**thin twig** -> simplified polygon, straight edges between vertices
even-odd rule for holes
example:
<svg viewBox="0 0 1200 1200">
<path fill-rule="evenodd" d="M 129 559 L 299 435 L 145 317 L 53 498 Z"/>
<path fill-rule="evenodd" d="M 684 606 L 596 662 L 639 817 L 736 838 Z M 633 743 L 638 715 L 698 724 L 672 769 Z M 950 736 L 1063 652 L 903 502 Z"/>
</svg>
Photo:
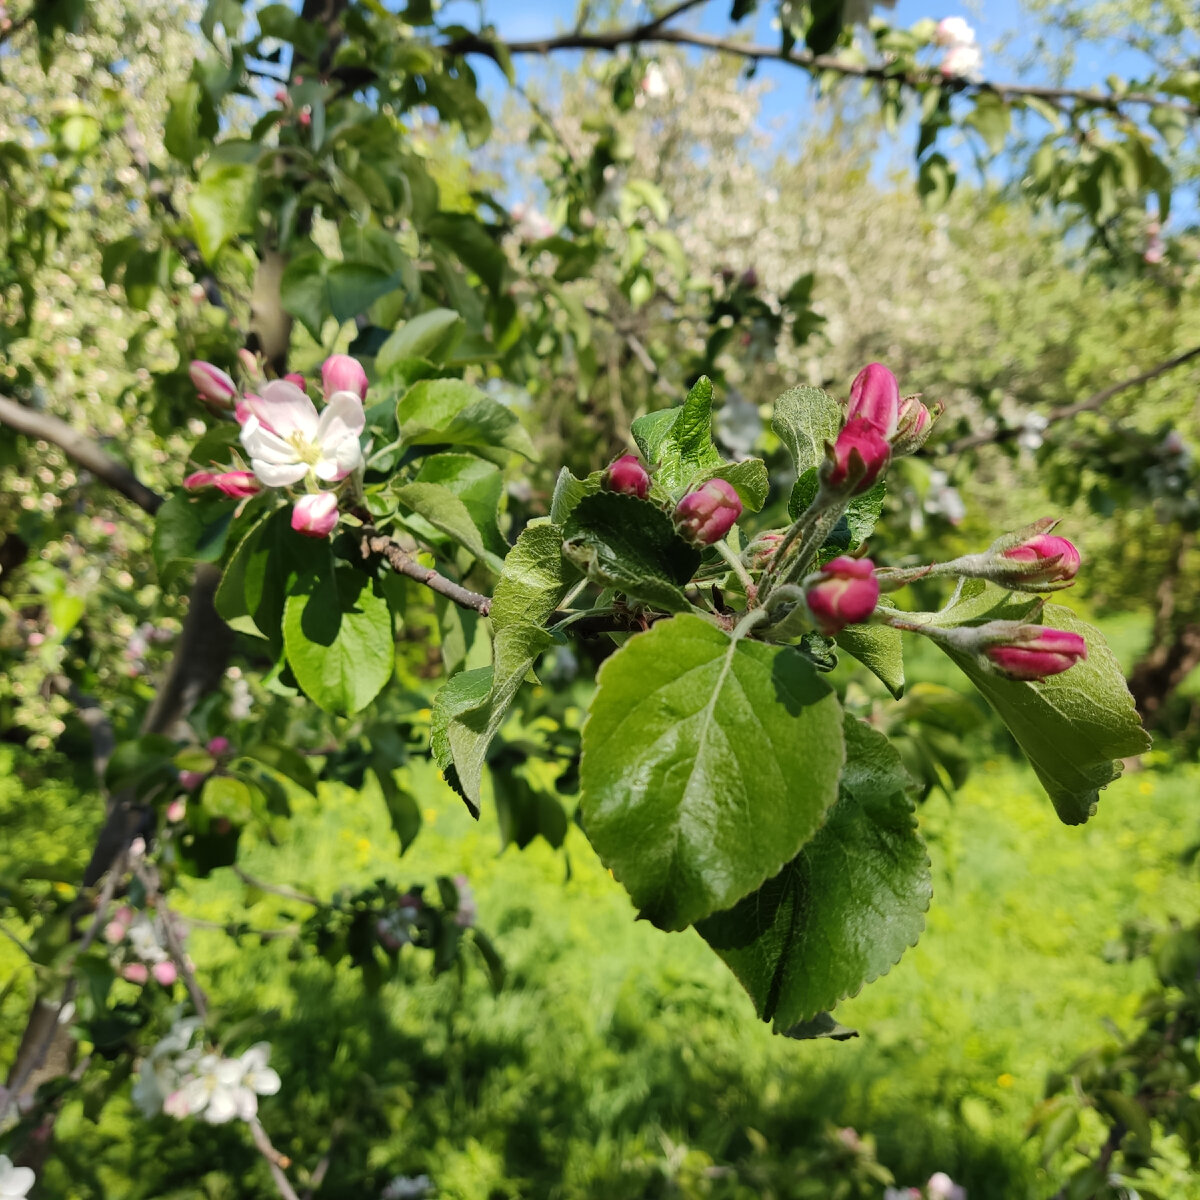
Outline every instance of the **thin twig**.
<svg viewBox="0 0 1200 1200">
<path fill-rule="evenodd" d="M 261 891 L 306 904 L 316 908 L 323 908 L 327 907 L 326 903 L 315 897 L 292 888 L 286 885 L 270 883 L 259 879 L 251 875 L 239 866 L 235 865 L 232 869 L 235 875 L 244 883 Z"/>
<path fill-rule="evenodd" d="M 1059 108 L 1072 102 L 1119 113 L 1125 105 L 1152 105 L 1176 110 L 1190 116 L 1200 115 L 1200 105 L 1145 92 L 1116 93 L 1083 89 L 971 80 L 961 77 L 947 77 L 934 68 L 897 73 L 891 64 L 870 65 L 800 50 L 751 43 L 694 31 L 663 27 L 673 13 L 643 24 L 599 32 L 576 31 L 562 35 L 516 41 L 495 41 L 473 34 L 461 36 L 441 48 L 449 54 L 482 54 L 497 60 L 502 49 L 510 55 L 549 55 L 561 50 L 593 50 L 611 52 L 630 45 L 654 43 L 688 46 L 731 55 L 755 61 L 778 61 L 815 74 L 826 72 L 878 82 L 899 82 L 911 88 L 935 86 L 962 93 L 992 93 L 1006 100 L 1039 99 Z M 679 11 L 691 4 L 676 6 Z"/>
<path fill-rule="evenodd" d="M 492 602 L 490 598 L 470 590 L 450 580 L 432 568 L 424 567 L 413 558 L 393 539 L 368 526 L 363 529 L 362 552 L 364 559 L 373 554 L 381 555 L 395 572 L 413 579 L 464 608 L 473 610 L 484 616 L 488 615 Z"/>
<path fill-rule="evenodd" d="M 257 1116 L 253 1116 L 247 1121 L 256 1147 L 269 1166 L 273 1180 L 280 1195 L 286 1200 L 300 1200 L 283 1169 L 291 1165 L 291 1160 L 275 1149 Z"/>
<path fill-rule="evenodd" d="M 1156 379 L 1200 357 L 1200 345 L 1125 380 L 1102 389 L 1081 401 L 1052 409 L 1046 416 L 1047 423 L 1052 424 L 1073 418 L 1085 412 L 1097 410 L 1118 394 Z M 971 434 L 950 443 L 931 447 L 932 454 L 940 456 L 960 453 L 983 445 L 1008 441 L 1020 436 L 1022 426 L 1009 426 L 1000 429 Z"/>
<path fill-rule="evenodd" d="M 76 463 L 131 500 L 152 516 L 163 503 L 163 497 L 144 485 L 127 467 L 106 453 L 96 441 L 51 414 L 34 410 L 0 395 L 0 421 L 23 434 L 53 443 L 58 446 Z"/>
</svg>

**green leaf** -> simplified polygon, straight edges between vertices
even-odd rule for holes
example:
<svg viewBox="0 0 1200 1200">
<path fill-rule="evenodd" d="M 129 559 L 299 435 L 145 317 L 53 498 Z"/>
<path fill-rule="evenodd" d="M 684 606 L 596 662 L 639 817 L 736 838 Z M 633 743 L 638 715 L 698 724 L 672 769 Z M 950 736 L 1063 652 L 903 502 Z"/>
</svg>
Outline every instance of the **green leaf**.
<svg viewBox="0 0 1200 1200">
<path fill-rule="evenodd" d="M 521 850 L 541 835 L 552 848 L 561 848 L 570 823 L 561 802 L 552 794 L 542 789 L 533 787 L 528 781 L 514 772 L 496 770 L 493 774 L 493 788 L 502 845 L 514 844 Z"/>
<path fill-rule="evenodd" d="M 340 324 L 365 313 L 374 301 L 404 286 L 404 271 L 367 262 L 332 262 L 319 252 L 311 252 L 292 259 L 285 268 L 280 287 L 280 302 L 285 310 L 302 322 L 315 339 L 319 341 L 325 320 L 332 315 Z"/>
<path fill-rule="evenodd" d="M 208 94 L 197 80 L 188 80 L 170 92 L 168 112 L 164 129 L 164 146 L 171 155 L 190 165 L 203 149 L 204 143 L 216 134 L 219 127 L 216 111 Z"/>
<path fill-rule="evenodd" d="M 501 558 L 508 553 L 509 547 L 498 527 L 498 508 L 504 489 L 503 474 L 496 466 L 471 454 L 442 453 L 425 459 L 416 477 L 417 483 L 442 485 L 451 491 L 464 505 L 479 533 L 487 550 Z"/>
<path fill-rule="evenodd" d="M 830 1013 L 820 1013 L 811 1020 L 800 1022 L 790 1028 L 775 1031 L 783 1036 L 797 1040 L 811 1040 L 827 1038 L 838 1041 L 848 1040 L 859 1036 L 858 1031 L 840 1024 Z"/>
<path fill-rule="evenodd" d="M 1158 105 L 1151 108 L 1148 120 L 1162 138 L 1169 150 L 1174 151 L 1181 145 L 1187 135 L 1189 124 L 1186 114 L 1178 108 L 1168 105 Z"/>
<path fill-rule="evenodd" d="M 944 155 L 936 153 L 927 157 L 920 165 L 918 179 L 918 194 L 929 209 L 938 209 L 945 205 L 954 189 L 957 177 L 956 173 Z"/>
<path fill-rule="evenodd" d="M 701 478 L 723 473 L 723 462 L 711 438 L 713 389 L 711 380 L 702 376 L 690 391 L 683 406 L 639 418 L 633 422 L 632 433 L 647 462 L 658 467 L 654 483 L 673 495 L 680 494 Z"/>
<path fill-rule="evenodd" d="M 458 314 L 448 309 L 436 308 L 412 318 L 390 335 L 380 349 L 376 357 L 376 370 L 385 376 L 395 364 L 411 358 L 422 358 L 435 362 L 442 362 L 462 336 L 466 324 Z"/>
<path fill-rule="evenodd" d="M 238 632 L 267 638 L 275 655 L 282 647 L 281 626 L 285 600 L 294 581 L 305 569 L 312 552 L 312 542 L 290 528 L 290 509 L 277 510 L 249 531 L 235 549 L 227 564 L 215 598 L 215 606 L 219 615 Z"/>
<path fill-rule="evenodd" d="M 422 822 L 421 810 L 416 798 L 409 789 L 396 781 L 393 765 L 385 755 L 377 753 L 372 756 L 371 768 L 377 778 L 390 819 L 401 845 L 401 854 L 405 853 L 418 835 Z"/>
<path fill-rule="evenodd" d="M 819 467 L 825 456 L 825 443 L 835 441 L 843 422 L 844 412 L 841 405 L 821 389 L 810 387 L 796 387 L 779 397 L 775 404 L 772 428 L 788 450 L 798 477 Z"/>
<path fill-rule="evenodd" d="M 251 230 L 257 217 L 258 197 L 258 168 L 251 163 L 211 162 L 202 170 L 199 182 L 189 198 L 188 206 L 198 248 L 206 262 L 213 263 L 221 249 L 236 236 Z"/>
<path fill-rule="evenodd" d="M 392 493 L 403 507 L 417 514 L 437 530 L 455 540 L 498 573 L 502 567 L 502 558 L 487 548 L 469 510 L 454 492 L 441 484 L 426 482 L 413 482 L 394 489 Z"/>
<path fill-rule="evenodd" d="M 185 492 L 177 492 L 166 500 L 156 514 L 152 545 L 152 553 L 161 579 L 168 580 L 188 565 L 198 562 L 215 562 L 221 557 L 235 506 L 225 497 L 191 497 Z"/>
<path fill-rule="evenodd" d="M 378 583 L 354 568 L 327 566 L 318 574 L 309 574 L 299 580 L 284 605 L 283 634 L 288 663 L 301 688 L 322 710 L 342 715 L 357 713 L 378 695 L 393 673 L 394 649 L 391 614 Z"/>
<path fill-rule="evenodd" d="M 435 707 L 432 744 L 435 758 L 474 816 L 478 817 L 483 766 L 489 746 L 519 688 L 526 679 L 539 655 L 553 642 L 545 625 L 578 574 L 562 555 L 562 528 L 546 523 L 527 526 L 508 555 L 492 601 L 490 616 L 494 631 L 492 681 L 487 697 L 470 707 L 463 707 L 468 687 L 479 687 L 482 675 L 468 671 L 454 677 L 439 695 L 444 718 Z M 471 682 L 455 683 L 465 678 Z"/>
<path fill-rule="evenodd" d="M 564 525 L 574 509 L 584 497 L 594 494 L 601 490 L 603 471 L 592 472 L 584 480 L 576 479 L 567 467 L 562 467 L 557 478 L 551 502 L 549 517 L 552 522 L 559 525 Z"/>
<path fill-rule="evenodd" d="M 477 447 L 482 451 L 502 448 L 533 460 L 537 457 L 531 440 L 513 411 L 459 379 L 420 380 L 397 404 L 397 420 L 401 436 L 408 445 L 431 445 L 444 444 Z"/>
<path fill-rule="evenodd" d="M 885 737 L 854 717 L 845 717 L 846 761 L 837 802 L 824 825 L 780 873 L 731 909 L 702 922 L 696 928 L 744 985 L 763 1020 L 773 1020 L 779 1033 L 813 1019 L 889 970 L 921 934 L 931 895 L 929 862 L 906 791 L 912 785 L 899 756 Z"/>
<path fill-rule="evenodd" d="M 701 554 L 676 532 L 671 518 L 653 503 L 618 493 L 598 492 L 579 501 L 563 530 L 563 551 L 593 582 L 616 589 L 632 598 L 668 611 L 685 611 L 692 607 L 680 587 L 690 581 L 701 561 Z"/>
<path fill-rule="evenodd" d="M 983 91 L 976 94 L 974 110 L 965 118 L 963 123 L 973 127 L 979 132 L 991 154 L 996 155 L 1003 149 L 1011 124 L 1011 117 L 1008 105 L 1000 96 L 992 92 Z"/>
<path fill-rule="evenodd" d="M 1099 790 L 1121 775 L 1121 759 L 1144 752 L 1151 743 L 1138 718 L 1122 672 L 1099 632 L 1059 605 L 1046 605 L 1038 616 L 1040 603 L 978 580 L 966 582 L 958 602 L 938 617 L 941 625 L 976 624 L 988 619 L 1027 619 L 1082 635 L 1088 647 L 1088 660 L 1037 684 L 995 677 L 970 656 L 942 647 L 996 710 L 1026 754 L 1064 824 L 1082 824 L 1097 810 Z"/>
<path fill-rule="evenodd" d="M 899 700 L 904 695 L 905 683 L 901 632 L 888 626 L 874 625 L 855 625 L 842 630 L 836 637 L 837 644 L 874 673 L 884 684 L 895 699 Z"/>
<path fill-rule="evenodd" d="M 246 756 L 268 767 L 273 771 L 285 777 L 315 797 L 317 790 L 317 778 L 308 759 L 293 747 L 279 743 L 264 743 L 256 744 L 244 752 Z"/>
<path fill-rule="evenodd" d="M 696 616 L 683 614 L 633 637 L 604 663 L 583 735 L 581 818 L 588 838 L 642 913 L 661 928 L 677 930 L 735 903 L 779 871 L 818 830 L 835 799 L 843 755 L 842 715 L 835 696 L 801 655 L 792 649 L 735 638 Z"/>
</svg>

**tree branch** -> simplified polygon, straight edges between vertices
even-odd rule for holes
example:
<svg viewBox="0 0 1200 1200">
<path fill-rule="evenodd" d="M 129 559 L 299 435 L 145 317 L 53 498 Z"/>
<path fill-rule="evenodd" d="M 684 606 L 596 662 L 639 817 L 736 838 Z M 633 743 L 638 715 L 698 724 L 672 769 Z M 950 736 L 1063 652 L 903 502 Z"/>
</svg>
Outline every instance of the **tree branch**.
<svg viewBox="0 0 1200 1200">
<path fill-rule="evenodd" d="M 235 875 L 244 883 L 261 891 L 306 904 L 319 909 L 327 907 L 326 903 L 315 897 L 285 885 L 269 883 L 252 876 L 239 866 L 234 865 L 232 869 Z"/>
<path fill-rule="evenodd" d="M 888 63 L 871 65 L 806 51 L 751 43 L 694 31 L 664 27 L 667 21 L 693 4 L 683 2 L 663 16 L 642 24 L 601 32 L 576 31 L 562 35 L 508 42 L 468 34 L 441 47 L 449 54 L 481 54 L 498 61 L 501 49 L 511 55 L 549 55 L 561 50 L 589 50 L 612 52 L 626 46 L 651 43 L 687 46 L 736 56 L 753 61 L 778 61 L 814 74 L 827 72 L 876 82 L 897 81 L 911 88 L 933 85 L 962 93 L 992 93 L 1006 100 L 1039 99 L 1061 109 L 1069 101 L 1118 113 L 1127 105 L 1151 105 L 1174 109 L 1190 116 L 1200 115 L 1200 106 L 1151 93 L 1135 92 L 1121 94 L 1084 89 L 971 80 L 961 77 L 946 77 L 936 68 L 898 73 Z"/>
<path fill-rule="evenodd" d="M 254 1116 L 247 1121 L 256 1147 L 269 1166 L 275 1186 L 283 1200 L 300 1200 L 287 1177 L 284 1168 L 291 1165 L 291 1160 L 274 1148 L 258 1117 Z"/>
<path fill-rule="evenodd" d="M 1200 357 L 1200 345 L 1125 380 L 1107 387 L 1078 402 L 1054 408 L 1046 416 L 1048 424 L 1069 420 L 1085 412 L 1098 410 L 1118 394 L 1154 380 Z M 955 454 L 987 444 L 1005 442 L 1021 436 L 1022 426 L 1010 426 L 969 435 L 947 444 L 930 447 L 935 456 Z"/>
<path fill-rule="evenodd" d="M 373 553 L 382 556 L 396 573 L 413 579 L 464 608 L 476 611 L 483 616 L 488 616 L 492 602 L 490 598 L 466 588 L 445 577 L 433 568 L 424 567 L 413 558 L 395 541 L 370 525 L 363 529 L 362 552 L 363 558 L 369 558 Z"/>
<path fill-rule="evenodd" d="M 0 421 L 24 435 L 50 442 L 60 447 L 73 461 L 128 498 L 152 516 L 163 502 L 163 497 L 144 485 L 129 468 L 106 453 L 96 441 L 53 415 L 32 409 L 0 395 Z"/>
</svg>

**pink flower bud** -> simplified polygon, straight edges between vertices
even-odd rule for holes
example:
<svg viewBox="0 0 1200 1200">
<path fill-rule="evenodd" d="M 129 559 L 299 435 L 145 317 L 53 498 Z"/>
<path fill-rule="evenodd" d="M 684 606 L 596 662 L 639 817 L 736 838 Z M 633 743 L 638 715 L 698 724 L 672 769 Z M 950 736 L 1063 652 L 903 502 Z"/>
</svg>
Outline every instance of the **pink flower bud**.
<svg viewBox="0 0 1200 1200">
<path fill-rule="evenodd" d="M 237 395 L 237 388 L 230 376 L 212 364 L 201 360 L 193 360 L 189 367 L 189 375 L 201 398 L 220 407 L 231 407 Z"/>
<path fill-rule="evenodd" d="M 216 472 L 197 472 L 185 478 L 183 485 L 186 490 L 193 491 L 213 486 L 229 497 L 241 499 L 256 495 L 262 490 L 261 485 L 252 472 L 243 471 Z"/>
<path fill-rule="evenodd" d="M 351 391 L 361 399 L 365 399 L 368 389 L 368 381 L 366 373 L 361 364 L 354 358 L 343 354 L 335 354 L 326 359 L 321 368 L 323 390 L 327 397 L 338 391 Z"/>
<path fill-rule="evenodd" d="M 857 559 L 841 556 L 824 565 L 806 590 L 805 601 L 819 631 L 826 636 L 833 636 L 850 624 L 864 621 L 874 612 L 880 593 L 879 584 L 874 574 L 874 563 L 868 559 Z"/>
<path fill-rule="evenodd" d="M 639 457 L 634 454 L 626 454 L 616 459 L 607 469 L 603 478 L 604 485 L 609 491 L 634 496 L 643 499 L 647 496 L 650 486 L 650 477 Z"/>
<path fill-rule="evenodd" d="M 1087 648 L 1084 639 L 1076 633 L 1037 626 L 1022 626 L 1010 640 L 987 646 L 983 652 L 1000 673 L 1013 680 L 1036 681 L 1064 672 L 1079 662 L 1087 659 Z"/>
<path fill-rule="evenodd" d="M 178 977 L 178 972 L 174 963 L 169 961 L 163 961 L 152 965 L 151 974 L 157 983 L 164 987 L 170 987 L 175 983 Z"/>
<path fill-rule="evenodd" d="M 868 420 L 889 440 L 897 431 L 900 398 L 898 382 L 892 372 L 879 363 L 872 363 L 859 372 L 852 384 L 848 405 L 847 422 L 860 418 Z"/>
<path fill-rule="evenodd" d="M 284 379 L 300 388 L 303 392 L 307 390 L 307 382 L 304 376 L 299 373 L 293 372 L 285 375 Z"/>
<path fill-rule="evenodd" d="M 240 364 L 247 377 L 257 380 L 262 378 L 262 370 L 260 360 L 255 353 L 246 348 L 242 348 L 236 353 Z"/>
<path fill-rule="evenodd" d="M 186 812 L 187 803 L 185 799 L 180 797 L 170 802 L 166 809 L 166 814 L 167 820 L 174 823 L 178 823 L 184 819 Z"/>
<path fill-rule="evenodd" d="M 300 125 L 307 128 L 312 125 L 311 107 L 306 105 L 298 115 L 298 120 Z"/>
<path fill-rule="evenodd" d="M 760 570 L 766 567 L 774 556 L 784 538 L 785 534 L 775 531 L 768 531 L 757 536 L 746 548 L 742 554 L 742 562 L 752 570 Z"/>
<path fill-rule="evenodd" d="M 319 492 L 301 497 L 293 507 L 291 525 L 293 530 L 306 536 L 317 538 L 326 538 L 338 524 L 337 498 L 333 493 Z"/>
<path fill-rule="evenodd" d="M 1030 538 L 1018 545 L 1002 551 L 1002 557 L 1029 566 L 1020 573 L 1021 583 L 1050 583 L 1072 581 L 1077 574 L 1081 561 L 1079 551 L 1068 539 L 1042 534 Z"/>
<path fill-rule="evenodd" d="M 221 757 L 230 753 L 232 746 L 228 738 L 221 736 L 215 736 L 209 740 L 206 746 L 206 750 L 215 757 Z"/>
<path fill-rule="evenodd" d="M 118 944 L 125 939 L 127 931 L 127 925 L 119 920 L 113 919 L 106 924 L 104 928 L 103 934 L 105 941 L 112 945 Z"/>
<path fill-rule="evenodd" d="M 858 417 L 848 421 L 839 434 L 834 447 L 832 464 L 827 461 L 825 478 L 828 485 L 836 491 L 849 487 L 852 495 L 868 491 L 890 462 L 891 449 L 888 440 L 872 420 L 862 417 Z"/>
<path fill-rule="evenodd" d="M 121 970 L 122 979 L 143 987 L 147 983 L 149 976 L 149 971 L 144 963 L 134 962 L 125 965 Z"/>
<path fill-rule="evenodd" d="M 903 397 L 900 403 L 897 428 L 892 440 L 893 454 L 897 456 L 911 454 L 922 447 L 931 433 L 933 423 L 941 413 L 942 405 L 936 405 L 932 411 L 920 402 L 919 395 Z"/>
<path fill-rule="evenodd" d="M 181 770 L 179 773 L 179 783 L 186 791 L 191 792 L 195 791 L 203 782 L 208 773 L 189 770 Z"/>
<path fill-rule="evenodd" d="M 696 490 L 684 496 L 676 506 L 673 517 L 677 530 L 684 536 L 700 545 L 710 545 L 725 536 L 741 515 L 742 504 L 736 490 L 724 479 L 717 478 L 708 481 Z"/>
</svg>

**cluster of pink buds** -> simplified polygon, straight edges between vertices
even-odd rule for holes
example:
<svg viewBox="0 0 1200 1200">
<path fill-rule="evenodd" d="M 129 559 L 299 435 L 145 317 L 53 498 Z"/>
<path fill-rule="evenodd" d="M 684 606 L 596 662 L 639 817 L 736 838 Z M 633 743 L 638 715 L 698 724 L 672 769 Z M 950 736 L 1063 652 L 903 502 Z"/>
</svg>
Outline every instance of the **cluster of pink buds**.
<svg viewBox="0 0 1200 1200">
<path fill-rule="evenodd" d="M 805 602 L 819 632 L 826 636 L 834 636 L 849 625 L 866 621 L 874 611 L 878 601 L 880 589 L 874 573 L 874 563 L 868 558 L 857 559 L 841 556 L 830 561 L 806 581 Z"/>
<path fill-rule="evenodd" d="M 240 393 L 232 377 L 209 362 L 194 361 L 188 372 L 202 399 L 210 405 L 231 411 L 241 427 L 241 442 L 250 460 L 250 470 L 200 471 L 187 476 L 183 485 L 190 491 L 212 488 L 240 501 L 256 495 L 265 488 L 283 488 L 305 483 L 309 490 L 297 500 L 292 511 L 292 529 L 306 536 L 324 539 L 336 529 L 339 520 L 338 497 L 333 491 L 319 490 L 321 484 L 338 483 L 363 467 L 360 438 L 365 426 L 364 400 L 369 386 L 365 370 L 357 360 L 345 354 L 331 355 L 321 367 L 325 408 L 319 413 L 308 395 L 304 376 L 295 373 L 264 383 L 260 362 L 247 351 L 238 355 L 248 378 L 259 392 Z"/>
<path fill-rule="evenodd" d="M 915 395 L 901 398 L 898 383 L 893 373 L 881 364 L 873 362 L 859 372 L 851 386 L 846 421 L 831 449 L 823 470 L 823 478 L 827 487 L 835 491 L 856 494 L 869 490 L 886 469 L 893 457 L 911 454 L 921 447 L 927 439 L 940 409 L 930 410 Z"/>
<path fill-rule="evenodd" d="M 704 546 L 713 544 L 725 536 L 740 517 L 743 506 L 736 489 L 724 479 L 716 478 L 706 482 L 683 497 L 675 507 L 673 518 L 677 532 L 697 545 Z"/>
<path fill-rule="evenodd" d="M 143 987 L 152 979 L 161 986 L 170 988 L 178 979 L 178 969 L 164 948 L 152 920 L 144 913 L 138 912 L 128 905 L 121 905 L 104 927 L 104 940 L 115 948 L 125 945 L 136 957 L 124 963 L 120 969 L 122 979 Z"/>
</svg>

